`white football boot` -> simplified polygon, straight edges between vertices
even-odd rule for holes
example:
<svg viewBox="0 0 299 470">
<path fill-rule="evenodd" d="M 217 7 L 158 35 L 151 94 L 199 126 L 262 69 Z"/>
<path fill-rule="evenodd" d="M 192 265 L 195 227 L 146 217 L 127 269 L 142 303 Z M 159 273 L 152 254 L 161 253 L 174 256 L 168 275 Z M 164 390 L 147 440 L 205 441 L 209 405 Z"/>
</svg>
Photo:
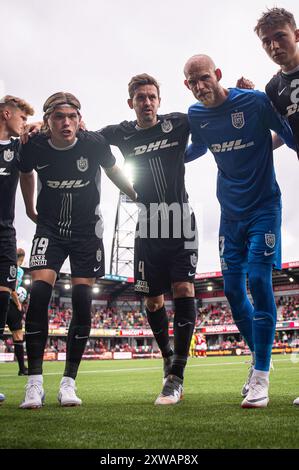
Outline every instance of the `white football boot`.
<svg viewBox="0 0 299 470">
<path fill-rule="evenodd" d="M 248 393 L 242 402 L 241 407 L 244 408 L 266 408 L 268 404 L 269 400 L 268 394 L 269 384 L 269 378 L 260 376 L 257 374 L 253 373 L 250 381 Z"/>
<path fill-rule="evenodd" d="M 182 400 L 183 396 L 183 380 L 178 377 L 173 375 L 169 375 L 166 379 L 162 391 L 157 398 L 154 405 L 173 405 L 178 403 Z"/>
<path fill-rule="evenodd" d="M 58 400 L 61 406 L 68 407 L 75 406 L 79 406 L 83 403 L 81 399 L 77 397 L 76 392 L 75 380 L 73 378 L 69 377 L 63 377 L 60 384 L 60 387 L 58 395 Z"/>
<path fill-rule="evenodd" d="M 28 382 L 25 387 L 25 396 L 24 400 L 18 408 L 25 409 L 36 409 L 40 408 L 44 405 L 45 397 L 42 380 L 37 380 L 33 378 L 29 378 Z"/>
</svg>

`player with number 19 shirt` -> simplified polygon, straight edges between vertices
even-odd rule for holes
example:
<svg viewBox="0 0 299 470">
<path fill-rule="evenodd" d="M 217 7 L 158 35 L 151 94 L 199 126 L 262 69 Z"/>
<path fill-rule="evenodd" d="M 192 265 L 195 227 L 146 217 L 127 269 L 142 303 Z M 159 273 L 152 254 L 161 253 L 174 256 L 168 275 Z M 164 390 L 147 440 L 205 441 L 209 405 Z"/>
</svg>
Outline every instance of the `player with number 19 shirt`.
<svg viewBox="0 0 299 470">
<path fill-rule="evenodd" d="M 21 154 L 20 169 L 22 173 L 29 173 L 36 170 L 38 178 L 37 214 L 37 227 L 32 249 L 30 264 L 30 269 L 53 269 L 57 274 L 69 250 L 73 276 L 100 277 L 104 274 L 104 256 L 102 240 L 103 228 L 102 218 L 99 206 L 100 200 L 101 167 L 110 168 L 115 164 L 115 159 L 111 153 L 109 147 L 101 136 L 92 132 L 80 131 L 74 143 L 66 148 L 60 149 L 54 146 L 49 138 L 45 134 L 40 134 L 31 139 L 22 149 Z"/>
<path fill-rule="evenodd" d="M 80 111 L 81 105 L 77 98 L 69 93 L 58 92 L 48 98 L 44 105 L 44 133 L 34 138 L 22 148 L 20 161 L 21 185 L 27 213 L 32 220 L 38 222 L 31 253 L 30 264 L 33 281 L 29 306 L 26 318 L 26 344 L 28 359 L 28 380 L 24 402 L 19 406 L 24 409 L 42 408 L 44 394 L 42 370 L 44 350 L 48 335 L 48 306 L 57 275 L 65 259 L 69 257 L 71 266 L 73 315 L 68 331 L 65 372 L 60 384 L 58 398 L 61 406 L 81 406 L 81 399 L 76 396 L 75 380 L 91 327 L 91 290 L 96 278 L 104 275 L 104 255 L 102 237 L 103 228 L 99 206 L 100 200 L 100 165 L 104 168 L 107 175 L 119 188 L 135 200 L 135 193 L 116 165 L 109 147 L 100 135 L 90 132 L 79 132 L 81 117 Z M 37 214 L 34 207 L 34 179 L 33 170 L 37 171 L 38 179 Z"/>
</svg>

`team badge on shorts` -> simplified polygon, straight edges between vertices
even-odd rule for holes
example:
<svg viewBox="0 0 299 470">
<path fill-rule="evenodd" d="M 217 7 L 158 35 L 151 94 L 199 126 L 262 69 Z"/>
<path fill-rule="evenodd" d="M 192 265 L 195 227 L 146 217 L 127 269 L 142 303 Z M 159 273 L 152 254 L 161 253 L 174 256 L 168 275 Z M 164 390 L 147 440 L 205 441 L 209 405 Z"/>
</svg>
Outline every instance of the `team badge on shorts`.
<svg viewBox="0 0 299 470">
<path fill-rule="evenodd" d="M 161 125 L 162 131 L 165 133 L 169 133 L 173 130 L 173 126 L 171 121 L 169 120 L 164 120 Z"/>
<path fill-rule="evenodd" d="M 8 149 L 9 150 L 5 150 L 3 154 L 3 157 L 6 162 L 11 162 L 13 160 L 14 156 L 14 151 L 12 151 Z"/>
<path fill-rule="evenodd" d="M 89 165 L 88 164 L 88 159 L 81 156 L 79 160 L 77 160 L 77 167 L 79 171 L 84 172 L 88 169 Z"/>
<path fill-rule="evenodd" d="M 16 278 L 17 270 L 15 266 L 10 266 L 10 268 L 9 273 L 11 278 Z"/>
<path fill-rule="evenodd" d="M 100 262 L 102 258 L 102 253 L 101 249 L 98 249 L 96 253 L 96 258 L 97 262 Z"/>
<path fill-rule="evenodd" d="M 271 248 L 271 249 L 275 247 L 276 240 L 275 235 L 276 234 L 269 233 L 267 234 L 265 234 L 265 242 L 268 247 Z"/>
<path fill-rule="evenodd" d="M 239 112 L 231 114 L 232 124 L 235 128 L 240 129 L 245 125 L 244 113 L 242 112 Z"/>
<path fill-rule="evenodd" d="M 193 253 L 190 257 L 190 261 L 193 268 L 196 268 L 197 264 L 197 257 L 196 253 Z"/>
</svg>

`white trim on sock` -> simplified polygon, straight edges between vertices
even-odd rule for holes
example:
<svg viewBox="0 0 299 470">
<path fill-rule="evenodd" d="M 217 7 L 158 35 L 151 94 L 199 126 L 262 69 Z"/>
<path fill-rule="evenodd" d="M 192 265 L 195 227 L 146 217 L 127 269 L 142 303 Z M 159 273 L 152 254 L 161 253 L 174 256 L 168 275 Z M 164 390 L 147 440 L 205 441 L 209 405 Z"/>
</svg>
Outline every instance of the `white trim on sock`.
<svg viewBox="0 0 299 470">
<path fill-rule="evenodd" d="M 254 369 L 253 373 L 252 378 L 255 377 L 259 377 L 263 379 L 269 380 L 269 376 L 270 372 L 268 371 L 262 371 Z"/>
<path fill-rule="evenodd" d="M 28 378 L 28 383 L 36 383 L 43 384 L 43 376 L 41 375 L 29 375 Z"/>
</svg>

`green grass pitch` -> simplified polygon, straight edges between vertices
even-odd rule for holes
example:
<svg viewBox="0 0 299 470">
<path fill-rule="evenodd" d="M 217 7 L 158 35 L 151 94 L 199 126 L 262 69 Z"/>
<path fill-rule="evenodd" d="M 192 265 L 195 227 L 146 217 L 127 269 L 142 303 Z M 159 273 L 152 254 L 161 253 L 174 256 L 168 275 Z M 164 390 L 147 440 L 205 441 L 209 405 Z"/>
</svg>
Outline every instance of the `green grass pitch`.
<svg viewBox="0 0 299 470">
<path fill-rule="evenodd" d="M 299 448 L 299 407 L 295 408 L 291 403 L 299 394 L 299 363 L 291 362 L 291 356 L 274 356 L 275 371 L 271 372 L 270 401 L 267 409 L 253 410 L 240 409 L 241 398 L 240 391 L 248 370 L 245 358 L 197 358 L 189 360 L 185 377 L 185 396 L 180 404 L 173 406 L 154 406 L 154 401 L 161 390 L 162 378 L 162 360 L 112 361 L 86 361 L 82 363 L 77 381 L 78 395 L 83 401 L 83 406 L 75 408 L 61 408 L 57 401 L 58 388 L 63 368 L 63 363 L 44 363 L 44 386 L 46 394 L 46 404 L 41 410 L 22 410 L 17 408 L 23 397 L 26 378 L 17 376 L 17 364 L 0 364 L 0 391 L 6 394 L 6 401 L 0 408 L 0 448 L 57 449 L 184 449 Z"/>
</svg>

